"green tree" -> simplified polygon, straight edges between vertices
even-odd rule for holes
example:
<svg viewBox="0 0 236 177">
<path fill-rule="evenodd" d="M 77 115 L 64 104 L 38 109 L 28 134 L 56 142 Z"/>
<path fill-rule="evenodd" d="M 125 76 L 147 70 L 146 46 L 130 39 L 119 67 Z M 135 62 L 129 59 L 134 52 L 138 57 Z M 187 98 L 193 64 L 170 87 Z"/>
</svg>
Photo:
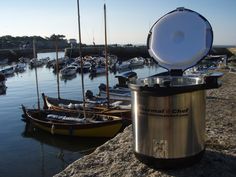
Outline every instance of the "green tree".
<svg viewBox="0 0 236 177">
<path fill-rule="evenodd" d="M 53 41 L 57 41 L 64 40 L 65 36 L 63 35 L 57 34 L 59 35 L 54 34 L 49 37 L 46 37 L 47 40 Z"/>
</svg>

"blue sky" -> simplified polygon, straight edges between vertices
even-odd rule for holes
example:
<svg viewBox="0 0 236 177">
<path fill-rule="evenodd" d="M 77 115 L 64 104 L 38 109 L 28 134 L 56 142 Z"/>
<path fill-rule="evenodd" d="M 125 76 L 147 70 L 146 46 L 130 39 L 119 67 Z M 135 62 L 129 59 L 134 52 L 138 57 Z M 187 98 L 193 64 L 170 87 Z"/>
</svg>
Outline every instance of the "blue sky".
<svg viewBox="0 0 236 177">
<path fill-rule="evenodd" d="M 107 5 L 107 19 L 108 43 L 112 43 L 125 44 L 129 43 L 136 44 L 145 44 L 148 32 L 153 23 L 162 16 L 178 7 L 184 7 L 196 11 L 206 17 L 212 26 L 214 34 L 214 44 L 219 45 L 236 45 L 236 14 L 235 10 L 236 4 L 236 0 L 80 0 L 81 29 L 82 31 L 82 43 L 92 44 L 94 38 L 96 44 L 104 44 L 104 31 L 103 8 L 104 1 Z M 31 35 L 49 36 L 52 34 L 64 34 L 67 39 L 72 38 L 78 39 L 77 8 L 77 0 L 0 0 L 0 19 L 1 23 L 0 28 L 0 36 L 6 35 L 19 36 L 33 36 Z"/>
</svg>

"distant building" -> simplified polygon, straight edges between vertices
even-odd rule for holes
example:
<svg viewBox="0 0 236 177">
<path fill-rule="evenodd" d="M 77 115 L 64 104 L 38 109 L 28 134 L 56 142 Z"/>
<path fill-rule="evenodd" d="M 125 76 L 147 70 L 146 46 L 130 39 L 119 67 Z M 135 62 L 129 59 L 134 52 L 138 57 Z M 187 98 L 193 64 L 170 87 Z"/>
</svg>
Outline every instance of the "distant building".
<svg viewBox="0 0 236 177">
<path fill-rule="evenodd" d="M 76 45 L 77 43 L 76 39 L 69 39 L 68 41 L 71 46 L 72 47 Z"/>
</svg>

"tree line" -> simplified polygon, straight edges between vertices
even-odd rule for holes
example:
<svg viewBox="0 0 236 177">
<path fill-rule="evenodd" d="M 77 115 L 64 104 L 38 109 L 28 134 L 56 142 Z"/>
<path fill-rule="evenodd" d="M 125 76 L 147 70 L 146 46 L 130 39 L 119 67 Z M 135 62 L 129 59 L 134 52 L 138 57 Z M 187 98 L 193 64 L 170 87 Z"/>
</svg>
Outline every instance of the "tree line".
<svg viewBox="0 0 236 177">
<path fill-rule="evenodd" d="M 49 37 L 33 36 L 18 36 L 14 37 L 10 35 L 1 36 L 0 39 L 0 49 L 28 49 L 33 47 L 33 40 L 35 40 L 37 49 L 55 49 L 55 44 L 57 44 L 59 49 L 63 49 L 67 47 L 70 47 L 71 44 L 66 40 L 64 35 L 58 35 L 54 34 Z"/>
</svg>

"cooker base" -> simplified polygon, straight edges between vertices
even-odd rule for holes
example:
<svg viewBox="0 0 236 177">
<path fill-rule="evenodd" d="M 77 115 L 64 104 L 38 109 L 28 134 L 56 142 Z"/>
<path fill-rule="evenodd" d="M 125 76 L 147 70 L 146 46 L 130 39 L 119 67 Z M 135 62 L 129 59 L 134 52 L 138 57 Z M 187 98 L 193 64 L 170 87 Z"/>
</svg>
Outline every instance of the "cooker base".
<svg viewBox="0 0 236 177">
<path fill-rule="evenodd" d="M 147 165 L 151 167 L 151 168 L 158 169 L 175 169 L 182 168 L 190 166 L 199 161 L 200 161 L 205 151 L 205 148 L 204 150 L 195 155 L 182 158 L 165 159 L 161 158 L 156 158 L 142 154 L 135 152 L 134 153 L 137 159 Z"/>
</svg>

